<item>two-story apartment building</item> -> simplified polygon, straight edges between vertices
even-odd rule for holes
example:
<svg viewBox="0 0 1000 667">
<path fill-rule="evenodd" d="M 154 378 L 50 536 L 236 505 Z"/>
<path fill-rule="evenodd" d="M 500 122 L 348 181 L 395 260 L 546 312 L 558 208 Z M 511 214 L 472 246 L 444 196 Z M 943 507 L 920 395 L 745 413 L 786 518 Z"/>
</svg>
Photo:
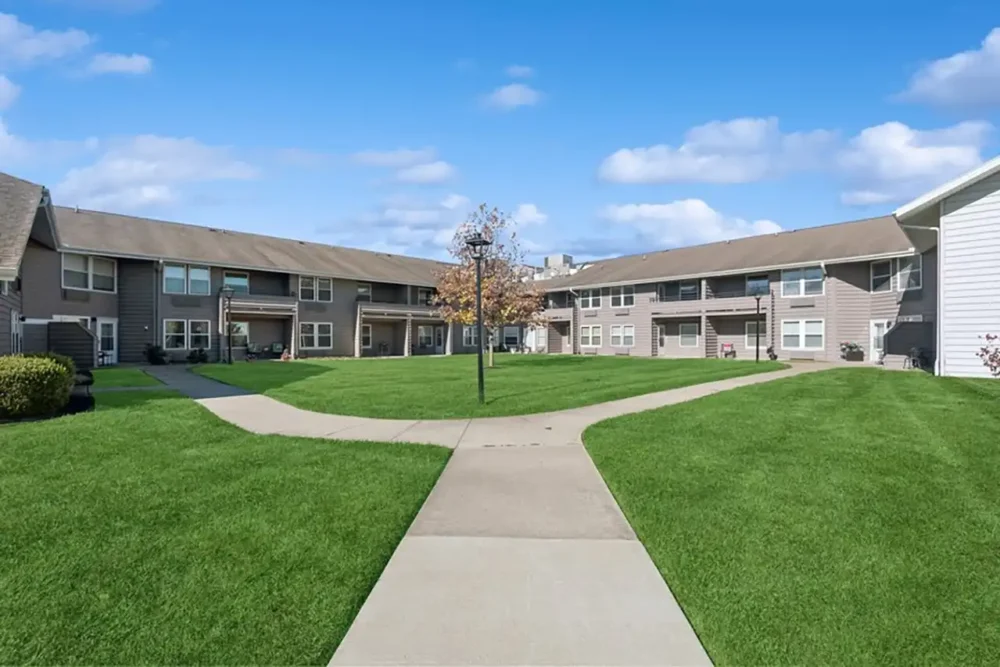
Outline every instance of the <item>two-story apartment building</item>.
<svg viewBox="0 0 1000 667">
<path fill-rule="evenodd" d="M 46 199 L 32 232 L 22 240 L 23 254 L 17 273 L 17 302 L 6 322 L 18 322 L 19 343 L 0 352 L 53 349 L 52 330 L 88 331 L 103 363 L 142 362 L 147 345 L 161 345 L 173 359 L 182 359 L 195 349 L 204 349 L 211 360 L 224 359 L 228 352 L 225 321 L 231 322 L 233 357 L 242 358 L 248 349 L 260 349 L 276 356 L 286 349 L 294 356 L 396 356 L 473 352 L 477 341 L 475 328 L 446 324 L 432 304 L 439 262 L 396 255 L 49 205 Z M 11 331 L 2 332 L 4 342 L 14 340 Z"/>
<path fill-rule="evenodd" d="M 766 357 L 766 348 L 772 346 L 779 359 L 840 360 L 842 341 L 858 343 L 865 358 L 899 365 L 914 345 L 930 352 L 934 349 L 933 323 L 936 311 L 936 236 L 925 231 L 904 229 L 892 216 L 876 218 L 598 261 L 573 275 L 541 282 L 547 293 L 548 352 L 561 353 L 685 357 L 733 356 L 743 358 Z"/>
</svg>

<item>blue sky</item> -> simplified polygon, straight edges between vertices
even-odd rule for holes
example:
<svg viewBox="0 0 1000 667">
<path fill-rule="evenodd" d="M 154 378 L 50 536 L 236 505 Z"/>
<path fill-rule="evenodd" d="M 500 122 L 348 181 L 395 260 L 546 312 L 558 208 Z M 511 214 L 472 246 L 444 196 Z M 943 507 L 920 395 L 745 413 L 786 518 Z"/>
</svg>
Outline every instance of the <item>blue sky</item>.
<svg viewBox="0 0 1000 667">
<path fill-rule="evenodd" d="M 530 255 L 567 251 L 581 257 L 599 257 L 880 215 L 1000 151 L 1000 22 L 994 2 L 953 2 L 945 12 L 913 2 L 841 2 L 819 13 L 784 3 L 553 2 L 256 2 L 227 3 L 184 0 L 12 0 L 0 4 L 0 169 L 50 186 L 57 203 L 331 243 L 442 257 L 452 230 L 474 203 L 487 202 L 515 215 Z"/>
</svg>

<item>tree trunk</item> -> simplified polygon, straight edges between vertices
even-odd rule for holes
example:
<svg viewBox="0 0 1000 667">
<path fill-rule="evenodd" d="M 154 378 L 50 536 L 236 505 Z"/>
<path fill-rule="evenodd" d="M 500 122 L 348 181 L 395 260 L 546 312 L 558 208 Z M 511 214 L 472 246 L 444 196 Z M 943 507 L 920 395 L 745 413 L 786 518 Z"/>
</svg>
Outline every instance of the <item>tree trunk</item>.
<svg viewBox="0 0 1000 667">
<path fill-rule="evenodd" d="M 493 369 L 494 365 L 494 348 L 492 339 L 492 335 L 490 338 L 490 343 L 488 351 L 488 367 Z"/>
</svg>

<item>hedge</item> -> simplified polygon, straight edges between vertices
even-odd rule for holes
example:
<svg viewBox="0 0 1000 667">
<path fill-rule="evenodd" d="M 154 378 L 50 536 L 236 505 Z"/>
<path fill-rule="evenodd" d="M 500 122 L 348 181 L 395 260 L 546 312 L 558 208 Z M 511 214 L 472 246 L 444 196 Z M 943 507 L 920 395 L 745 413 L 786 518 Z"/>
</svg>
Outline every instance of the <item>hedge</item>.
<svg viewBox="0 0 1000 667">
<path fill-rule="evenodd" d="M 19 419 L 29 417 L 42 417 L 56 414 L 68 403 L 75 379 L 74 374 L 63 364 L 51 358 L 16 355 L 0 357 L 0 419 Z"/>
<path fill-rule="evenodd" d="M 23 356 L 30 358 L 43 358 L 50 359 L 54 361 L 67 369 L 71 377 L 75 377 L 76 371 L 76 366 L 74 361 L 71 357 L 53 352 L 36 352 L 34 353 L 24 353 Z"/>
</svg>

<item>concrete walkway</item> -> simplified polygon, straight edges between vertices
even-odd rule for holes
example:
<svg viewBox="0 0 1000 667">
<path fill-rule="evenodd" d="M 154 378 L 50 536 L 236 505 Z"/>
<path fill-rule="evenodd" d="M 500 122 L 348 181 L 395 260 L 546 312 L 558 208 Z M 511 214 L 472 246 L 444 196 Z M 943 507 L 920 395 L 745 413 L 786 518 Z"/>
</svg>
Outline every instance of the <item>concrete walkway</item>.
<svg viewBox="0 0 1000 667">
<path fill-rule="evenodd" d="M 626 665 L 708 665 L 712 663 L 668 587 L 633 532 L 581 443 L 583 429 L 603 419 L 686 401 L 722 391 L 827 368 L 817 363 L 786 370 L 671 390 L 588 407 L 524 417 L 429 421 L 383 420 L 319 414 L 294 408 L 263 396 L 247 394 L 177 368 L 158 367 L 149 371 L 169 386 L 191 396 L 220 417 L 250 431 L 286 435 L 438 444 L 457 449 L 330 662 L 330 666 L 437 665 L 459 666 Z"/>
</svg>

